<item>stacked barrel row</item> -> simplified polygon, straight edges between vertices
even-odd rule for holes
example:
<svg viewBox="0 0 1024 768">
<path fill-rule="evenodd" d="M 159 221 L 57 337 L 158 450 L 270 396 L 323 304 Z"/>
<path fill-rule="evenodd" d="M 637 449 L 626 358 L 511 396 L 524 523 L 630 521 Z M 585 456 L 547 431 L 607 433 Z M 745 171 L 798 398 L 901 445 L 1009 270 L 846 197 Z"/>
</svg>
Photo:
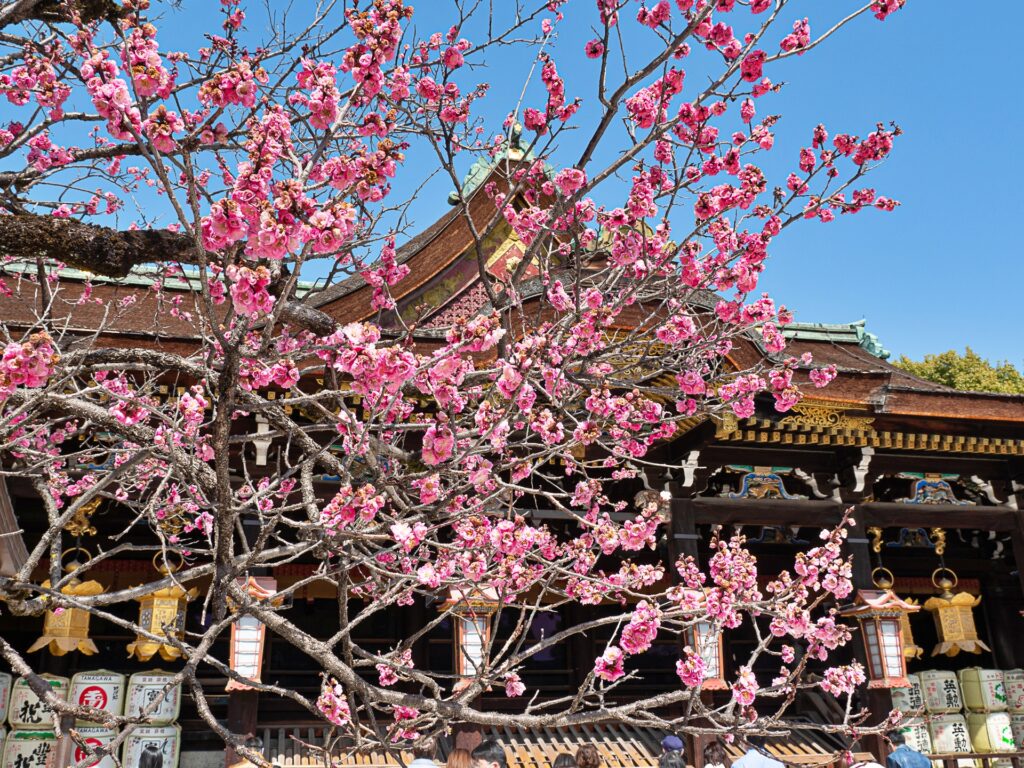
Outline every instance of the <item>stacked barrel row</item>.
<svg viewBox="0 0 1024 768">
<path fill-rule="evenodd" d="M 144 716 L 149 725 L 137 727 L 116 745 L 112 752 L 120 752 L 122 765 L 137 766 L 143 752 L 159 753 L 161 768 L 177 768 L 180 749 L 180 728 L 177 724 L 181 701 L 181 684 L 174 682 L 174 673 L 157 670 L 133 674 L 130 678 L 115 672 L 99 670 L 77 673 L 71 679 L 47 675 L 40 676 L 57 698 L 118 716 Z M 29 686 L 25 678 L 12 681 L 10 674 L 0 673 L 0 720 L 10 724 L 10 734 L 0 725 L 2 744 L 2 768 L 45 768 L 49 753 L 56 745 L 52 711 Z M 78 720 L 75 729 L 81 740 L 90 747 L 109 746 L 118 739 L 118 731 L 97 722 Z M 89 768 L 116 768 L 115 757 L 108 755 L 89 764 Z M 87 748 L 76 743 L 73 762 L 78 763 L 88 757 Z"/>
<path fill-rule="evenodd" d="M 910 745 L 927 754 L 1011 752 L 1024 749 L 1024 670 L 989 670 L 978 668 L 969 668 L 958 671 L 931 670 L 909 675 L 910 688 L 893 689 L 894 706 L 906 715 L 902 730 Z M 973 760 L 961 760 L 961 766 L 973 766 Z"/>
</svg>

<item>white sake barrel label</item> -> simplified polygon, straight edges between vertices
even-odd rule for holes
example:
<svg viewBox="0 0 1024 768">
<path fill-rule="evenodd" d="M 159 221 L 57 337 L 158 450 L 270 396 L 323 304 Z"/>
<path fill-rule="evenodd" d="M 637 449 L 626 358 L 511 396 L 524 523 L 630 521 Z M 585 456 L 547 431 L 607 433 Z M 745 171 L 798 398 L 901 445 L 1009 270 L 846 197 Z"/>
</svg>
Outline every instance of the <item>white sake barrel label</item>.
<svg viewBox="0 0 1024 768">
<path fill-rule="evenodd" d="M 10 698 L 13 679 L 10 674 L 0 672 L 0 723 L 7 722 L 7 717 L 8 705 Z"/>
<path fill-rule="evenodd" d="M 52 724 L 52 711 L 36 694 L 29 686 L 27 681 L 20 677 L 13 683 L 8 713 L 9 722 L 14 729 L 34 728 L 38 730 L 40 726 L 47 726 Z M 52 693 L 61 699 L 66 700 L 70 681 L 66 678 L 47 675 L 40 676 L 49 684 Z"/>
<path fill-rule="evenodd" d="M 103 670 L 89 672 L 80 672 L 72 677 L 69 701 L 76 704 L 102 710 L 116 716 L 122 715 L 124 708 L 126 676 L 120 674 Z"/>
<path fill-rule="evenodd" d="M 175 721 L 180 711 L 181 699 L 181 686 L 180 682 L 172 687 L 169 691 L 164 691 L 174 674 L 166 672 L 135 673 L 129 680 L 125 715 L 136 716 L 148 710 L 151 723 L 155 725 L 166 725 Z"/>
<path fill-rule="evenodd" d="M 1004 676 L 1004 684 L 1008 707 L 1009 711 L 1016 713 L 1024 713 L 1024 670 L 1017 669 L 1007 671 Z"/>
<path fill-rule="evenodd" d="M 3 755 L 3 768 L 45 768 L 50 751 L 55 747 L 56 740 L 52 731 L 15 731 L 8 735 L 5 745 Z"/>
<path fill-rule="evenodd" d="M 920 713 L 924 708 L 924 696 L 920 678 L 914 674 L 910 674 L 906 677 L 910 683 L 909 687 L 891 689 L 894 708 L 903 713 Z"/>
<path fill-rule="evenodd" d="M 1024 713 L 1020 713 L 1010 715 L 1010 725 L 1016 748 L 1020 750 L 1024 749 Z"/>
<path fill-rule="evenodd" d="M 180 749 L 180 727 L 175 725 L 141 727 L 132 732 L 126 739 L 122 753 L 122 765 L 127 766 L 139 766 L 142 755 L 148 752 L 162 755 L 161 768 L 177 768 Z"/>
<path fill-rule="evenodd" d="M 115 733 L 110 729 L 99 727 L 83 727 L 76 730 L 80 737 L 90 748 L 105 747 L 114 739 Z M 116 763 L 113 755 L 109 754 L 105 755 L 101 758 L 91 757 L 84 746 L 76 744 L 74 751 L 74 762 L 77 764 L 88 760 L 84 768 L 116 768 Z"/>
<path fill-rule="evenodd" d="M 963 707 L 959 683 L 955 673 L 944 671 L 926 671 L 919 674 L 923 689 L 925 706 L 928 712 L 934 714 L 959 712 Z"/>
</svg>

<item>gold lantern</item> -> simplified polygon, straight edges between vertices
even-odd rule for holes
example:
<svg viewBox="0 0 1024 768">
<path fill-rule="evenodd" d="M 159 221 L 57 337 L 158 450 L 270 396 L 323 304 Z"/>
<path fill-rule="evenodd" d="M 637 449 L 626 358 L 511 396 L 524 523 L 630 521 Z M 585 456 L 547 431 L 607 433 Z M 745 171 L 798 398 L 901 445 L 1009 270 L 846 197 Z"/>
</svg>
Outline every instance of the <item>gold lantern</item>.
<svg viewBox="0 0 1024 768">
<path fill-rule="evenodd" d="M 909 613 L 919 611 L 920 607 L 902 600 L 892 590 L 892 575 L 886 568 L 876 568 L 872 575 L 876 590 L 858 590 L 853 604 L 840 610 L 840 614 L 857 620 L 864 642 L 870 676 L 868 688 L 889 688 L 908 687 L 902 621 Z"/>
<path fill-rule="evenodd" d="M 989 647 L 979 639 L 972 609 L 981 603 L 981 597 L 975 597 L 966 592 L 954 594 L 952 590 L 958 585 L 958 579 L 955 573 L 947 568 L 939 567 L 932 575 L 932 583 L 940 591 L 924 603 L 923 608 L 932 613 L 935 621 L 939 641 L 932 652 L 932 656 L 945 655 L 952 657 L 962 651 L 977 654 L 983 651 L 990 651 Z"/>
<path fill-rule="evenodd" d="M 909 617 L 909 612 L 903 612 L 900 617 L 901 621 L 901 629 L 904 657 L 909 660 L 912 659 L 918 659 L 924 654 L 924 649 L 916 644 L 913 635 Z M 916 600 L 912 598 L 908 598 L 904 601 L 915 608 L 915 612 L 920 610 L 920 603 Z"/>
<path fill-rule="evenodd" d="M 87 610 L 70 606 L 47 609 L 44 619 L 43 635 L 28 649 L 29 653 L 46 647 L 54 656 L 61 656 L 76 650 L 86 655 L 96 654 L 98 650 L 94 642 L 88 637 L 90 614 Z M 104 592 L 104 588 L 99 582 L 92 580 L 84 582 L 73 575 L 69 582 L 60 589 L 61 593 L 73 598 L 93 597 Z M 64 566 L 65 573 L 72 574 L 84 564 L 76 559 Z M 80 547 L 77 551 L 86 554 L 86 562 L 91 559 L 89 553 Z M 51 582 L 47 580 L 41 585 L 45 588 L 50 588 Z M 61 560 L 67 553 L 76 550 L 70 549 L 61 554 Z"/>
<path fill-rule="evenodd" d="M 168 587 L 160 589 L 139 598 L 140 604 L 138 625 L 148 634 L 183 640 L 187 603 L 197 595 L 197 589 L 186 590 L 176 583 Z M 164 661 L 172 661 L 181 657 L 181 650 L 173 644 L 152 639 L 145 634 L 139 633 L 134 642 L 127 644 L 128 657 L 134 657 L 143 662 L 149 661 L 157 652 Z M 157 564 L 158 553 L 153 560 L 153 565 L 162 575 L 166 576 L 178 570 L 184 563 L 180 563 L 175 567 L 171 567 L 165 561 L 161 564 Z"/>
<path fill-rule="evenodd" d="M 491 637 L 493 618 L 499 607 L 500 603 L 497 593 L 491 586 L 469 592 L 454 588 L 450 590 L 448 598 L 441 606 L 442 610 L 450 611 L 454 620 L 454 669 L 458 679 L 453 688 L 456 693 L 468 686 L 484 667 Z"/>
</svg>

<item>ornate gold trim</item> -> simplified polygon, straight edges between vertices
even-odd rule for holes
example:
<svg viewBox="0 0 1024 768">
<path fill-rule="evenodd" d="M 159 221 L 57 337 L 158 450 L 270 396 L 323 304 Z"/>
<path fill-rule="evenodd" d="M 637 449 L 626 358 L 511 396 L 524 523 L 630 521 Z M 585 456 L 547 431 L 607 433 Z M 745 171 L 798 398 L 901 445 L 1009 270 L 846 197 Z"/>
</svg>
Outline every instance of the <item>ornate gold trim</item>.
<svg viewBox="0 0 1024 768">
<path fill-rule="evenodd" d="M 827 404 L 804 401 L 793 406 L 789 414 L 777 422 L 781 428 L 796 428 L 800 429 L 813 428 L 846 429 L 868 431 L 873 431 L 873 417 L 855 416 L 846 413 L 846 404 L 841 403 L 833 404 Z"/>
</svg>

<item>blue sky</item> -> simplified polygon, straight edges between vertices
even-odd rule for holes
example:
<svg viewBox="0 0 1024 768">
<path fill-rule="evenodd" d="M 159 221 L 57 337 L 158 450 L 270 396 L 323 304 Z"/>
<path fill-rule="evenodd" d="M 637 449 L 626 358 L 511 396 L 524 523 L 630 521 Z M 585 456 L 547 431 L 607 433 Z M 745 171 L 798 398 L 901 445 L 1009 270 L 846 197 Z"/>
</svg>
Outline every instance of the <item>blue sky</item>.
<svg viewBox="0 0 1024 768">
<path fill-rule="evenodd" d="M 1018 293 L 1024 283 L 1024 249 L 1013 233 L 1024 212 L 1017 186 L 1024 173 L 1021 151 L 1010 135 L 1024 116 L 1018 97 L 1017 57 L 1010 34 L 1024 26 L 1024 2 L 1001 2 L 994 27 L 983 23 L 966 5 L 948 0 L 909 0 L 905 8 L 884 23 L 863 16 L 816 50 L 767 72 L 774 79 L 788 82 L 782 93 L 760 100 L 759 113 L 782 114 L 773 161 L 763 160 L 772 184 L 782 183 L 814 125 L 823 121 L 831 132 L 868 133 L 876 121 L 895 121 L 905 130 L 893 154 L 868 182 L 881 193 L 902 201 L 895 213 L 865 212 L 826 224 L 807 222 L 791 228 L 775 243 L 762 286 L 805 322 L 843 322 L 866 318 L 868 326 L 895 353 L 914 357 L 969 345 L 985 357 L 1023 364 L 1024 356 L 1018 325 Z M 515 103 L 531 56 L 523 49 L 491 53 L 485 70 L 473 71 L 468 79 L 493 83 L 483 111 L 493 131 Z M 592 102 L 594 63 L 578 55 L 591 30 L 578 23 L 561 29 L 554 49 L 569 92 Z M 418 230 L 447 210 L 448 180 L 435 178 L 411 209 Z M 810 15 L 813 33 L 824 30 L 828 21 L 858 5 L 850 0 L 801 0 L 788 16 Z M 163 48 L 184 44 L 206 25 L 196 24 L 195 0 L 186 0 L 183 11 L 169 11 Z M 418 186 L 432 171 L 428 156 L 412 157 L 394 193 Z M 433 10 L 449 5 L 438 0 L 420 0 L 416 5 L 419 29 L 448 27 Z M 573 0 L 588 21 L 595 17 L 593 0 Z M 564 141 L 558 157 L 567 161 L 579 149 Z M 688 76 L 701 83 L 698 62 L 689 61 Z M 637 28 L 631 18 L 623 28 Z M 527 102 L 540 106 L 539 95 Z"/>
</svg>

